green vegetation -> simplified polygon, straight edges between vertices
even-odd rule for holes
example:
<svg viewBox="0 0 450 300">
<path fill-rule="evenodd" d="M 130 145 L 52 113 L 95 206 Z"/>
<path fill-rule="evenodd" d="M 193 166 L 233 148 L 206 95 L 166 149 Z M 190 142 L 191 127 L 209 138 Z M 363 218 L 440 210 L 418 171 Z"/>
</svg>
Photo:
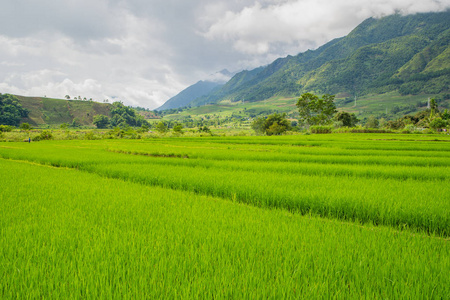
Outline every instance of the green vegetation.
<svg viewBox="0 0 450 300">
<path fill-rule="evenodd" d="M 93 119 L 93 123 L 96 127 L 101 129 L 108 128 L 110 121 L 108 117 L 104 115 L 95 115 Z"/>
<path fill-rule="evenodd" d="M 299 110 L 299 121 L 307 125 L 307 126 L 314 125 L 325 125 L 330 124 L 333 117 L 336 112 L 336 107 L 334 101 L 335 96 L 326 94 L 322 96 L 322 98 L 310 93 L 305 93 L 298 100 L 296 105 Z"/>
<path fill-rule="evenodd" d="M 29 112 L 28 116 L 21 119 L 21 122 L 25 122 L 29 124 L 33 127 L 42 127 L 46 128 L 50 126 L 58 126 L 64 123 L 69 124 L 74 127 L 83 126 L 92 126 L 94 115 L 101 115 L 110 116 L 110 110 L 111 104 L 94 102 L 95 101 L 69 100 L 53 99 L 49 98 L 16 96 L 23 108 L 28 110 Z"/>
<path fill-rule="evenodd" d="M 224 85 L 201 97 L 192 97 L 190 103 L 185 99 L 182 105 L 171 108 L 202 106 L 208 104 L 218 105 L 223 102 L 240 103 L 258 102 L 280 98 L 296 99 L 303 93 L 346 95 L 342 99 L 345 105 L 356 99 L 371 99 L 370 104 L 371 112 L 365 112 L 365 108 L 355 104 L 355 110 L 359 112 L 357 117 L 365 117 L 391 107 L 384 101 L 379 102 L 375 100 L 388 98 L 393 94 L 399 100 L 398 94 L 404 100 L 418 96 L 442 97 L 444 101 L 450 93 L 450 51 L 448 46 L 450 39 L 450 11 L 438 13 L 426 13 L 403 16 L 399 14 L 378 18 L 367 19 L 345 37 L 333 40 L 318 49 L 278 59 L 267 66 L 240 72 Z M 397 105 L 403 110 L 409 110 L 410 101 L 400 101 Z M 211 105 L 209 113 L 218 113 L 221 109 L 213 110 Z M 407 113 L 414 113 L 418 111 L 414 108 Z M 194 110 L 187 114 L 195 115 Z"/>
<path fill-rule="evenodd" d="M 158 122 L 158 123 L 155 128 L 159 133 L 163 134 L 167 132 L 168 130 L 167 126 L 166 125 L 163 121 L 162 121 Z"/>
<path fill-rule="evenodd" d="M 269 136 L 274 135 L 280 135 L 284 133 L 291 128 L 290 124 L 286 118 L 286 114 L 279 114 L 275 113 L 275 114 L 270 115 L 266 118 L 262 117 L 257 118 L 252 122 L 251 126 L 254 131 L 258 134 L 265 134 Z"/>
<path fill-rule="evenodd" d="M 14 95 L 6 94 L 0 94 L 0 125 L 19 126 L 22 118 L 26 118 L 28 115 L 28 110 L 23 108 L 16 97 Z"/>
<path fill-rule="evenodd" d="M 110 297 L 133 298 L 199 297 L 266 298 L 314 298 L 318 296 L 353 298 L 445 298 L 449 293 L 450 248 L 448 242 L 450 220 L 449 185 L 450 173 L 449 136 L 443 135 L 334 134 L 269 137 L 241 137 L 165 138 L 146 140 L 46 141 L 36 143 L 0 143 L 0 229 L 0 298 L 7 298 L 95 298 Z"/>
<path fill-rule="evenodd" d="M 113 102 L 111 109 L 111 120 L 109 120 L 111 126 L 116 127 L 124 127 L 129 126 L 136 127 L 140 127 L 143 125 L 147 125 L 148 123 L 142 115 L 136 113 L 136 112 L 133 108 L 126 106 L 120 102 Z"/>
<path fill-rule="evenodd" d="M 343 111 L 339 111 L 334 117 L 335 121 L 342 123 L 337 125 L 339 126 L 352 127 L 356 127 L 360 120 L 358 119 L 354 113 L 350 114 L 350 113 Z"/>
</svg>

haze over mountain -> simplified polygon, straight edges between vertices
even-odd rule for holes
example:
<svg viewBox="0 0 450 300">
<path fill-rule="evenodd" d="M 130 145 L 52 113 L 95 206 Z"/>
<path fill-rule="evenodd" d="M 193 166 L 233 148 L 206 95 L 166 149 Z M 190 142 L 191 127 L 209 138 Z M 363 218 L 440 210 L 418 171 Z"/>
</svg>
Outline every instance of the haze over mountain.
<svg viewBox="0 0 450 300">
<path fill-rule="evenodd" d="M 380 18 L 370 18 L 364 21 L 345 37 L 333 40 L 315 50 L 303 52 L 297 55 L 278 59 L 266 66 L 247 71 L 239 72 L 220 88 L 211 88 L 209 93 L 197 96 L 191 92 L 179 106 L 174 105 L 170 108 L 186 106 L 198 106 L 209 103 L 216 103 L 223 100 L 240 101 L 261 101 L 275 96 L 294 97 L 304 92 L 328 93 L 333 94 L 343 93 L 356 97 L 369 93 L 383 93 L 396 90 L 403 94 L 411 94 L 426 93 L 431 94 L 448 93 L 450 84 L 450 11 L 437 13 L 426 13 L 404 16 L 398 14 Z"/>
<path fill-rule="evenodd" d="M 163 105 L 155 110 L 163 110 L 183 107 L 188 106 L 191 101 L 198 98 L 208 94 L 214 90 L 219 88 L 229 81 L 232 76 L 236 74 L 236 72 L 231 72 L 226 69 L 220 71 L 210 75 L 206 81 L 201 80 L 185 89 L 175 96 L 166 101 Z"/>
<path fill-rule="evenodd" d="M 187 106 L 194 100 L 198 98 L 206 95 L 210 93 L 213 89 L 220 88 L 223 84 L 215 82 L 207 81 L 200 81 L 192 85 L 185 89 L 175 96 L 171 98 L 160 107 L 155 110 L 162 110 L 178 108 Z"/>
</svg>

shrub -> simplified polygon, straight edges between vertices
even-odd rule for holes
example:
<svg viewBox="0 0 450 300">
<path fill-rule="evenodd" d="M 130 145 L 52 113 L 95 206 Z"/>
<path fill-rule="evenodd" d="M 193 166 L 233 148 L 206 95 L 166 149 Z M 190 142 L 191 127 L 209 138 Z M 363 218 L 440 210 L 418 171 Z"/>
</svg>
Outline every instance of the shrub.
<svg viewBox="0 0 450 300">
<path fill-rule="evenodd" d="M 254 120 L 251 126 L 254 131 L 258 134 L 264 134 L 271 135 L 280 135 L 282 134 L 291 128 L 289 121 L 286 118 L 286 113 L 281 114 L 275 113 L 270 115 L 266 118 L 261 117 Z"/>
<path fill-rule="evenodd" d="M 430 122 L 429 126 L 434 129 L 438 129 L 445 128 L 447 124 L 447 122 L 441 118 L 437 117 Z"/>
<path fill-rule="evenodd" d="M 94 134 L 91 130 L 90 132 L 86 132 L 84 138 L 87 140 L 94 140 L 96 139 Z"/>
<path fill-rule="evenodd" d="M 173 132 L 180 134 L 183 134 L 182 128 L 183 130 L 183 125 L 179 123 L 177 123 L 173 128 Z"/>
<path fill-rule="evenodd" d="M 50 131 L 46 130 L 44 130 L 38 135 L 32 138 L 33 141 L 50 140 L 53 139 L 53 135 Z"/>
<path fill-rule="evenodd" d="M 12 131 L 14 127 L 9 125 L 0 125 L 0 132 L 10 132 Z"/>
<path fill-rule="evenodd" d="M 31 128 L 30 124 L 28 123 L 23 123 L 20 125 L 20 129 L 25 130 L 30 130 Z"/>
<path fill-rule="evenodd" d="M 322 134 L 328 133 L 332 133 L 333 127 L 334 126 L 311 126 L 310 129 L 311 133 Z"/>
</svg>

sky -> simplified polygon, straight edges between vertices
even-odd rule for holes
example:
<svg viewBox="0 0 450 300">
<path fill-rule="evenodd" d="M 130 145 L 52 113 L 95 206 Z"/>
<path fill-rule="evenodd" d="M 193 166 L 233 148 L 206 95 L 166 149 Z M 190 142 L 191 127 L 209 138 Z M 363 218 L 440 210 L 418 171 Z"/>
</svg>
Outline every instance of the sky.
<svg viewBox="0 0 450 300">
<path fill-rule="evenodd" d="M 405 14 L 443 11 L 450 8 L 450 0 L 225 0 L 56 0 L 0 0 L 0 93 L 59 98 L 80 96 L 97 101 L 121 101 L 127 105 L 138 106 L 154 109 L 190 85 L 200 80 L 227 80 L 218 71 L 225 69 L 233 72 L 266 65 L 278 58 L 314 49 L 335 38 L 345 36 L 361 22 L 370 17 L 380 17 L 396 13 Z"/>
</svg>

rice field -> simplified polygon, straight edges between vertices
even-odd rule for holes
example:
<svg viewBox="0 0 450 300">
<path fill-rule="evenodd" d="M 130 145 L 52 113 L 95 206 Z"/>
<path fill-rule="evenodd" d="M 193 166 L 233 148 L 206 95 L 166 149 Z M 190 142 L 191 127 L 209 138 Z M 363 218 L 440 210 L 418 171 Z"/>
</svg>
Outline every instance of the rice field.
<svg viewBox="0 0 450 300">
<path fill-rule="evenodd" d="M 446 299 L 450 293 L 450 179 L 450 137 L 443 135 L 336 134 L 271 137 L 235 137 L 167 138 L 146 140 L 54 141 L 0 144 L 0 280 L 0 298 L 326 298 L 417 298 Z"/>
</svg>

